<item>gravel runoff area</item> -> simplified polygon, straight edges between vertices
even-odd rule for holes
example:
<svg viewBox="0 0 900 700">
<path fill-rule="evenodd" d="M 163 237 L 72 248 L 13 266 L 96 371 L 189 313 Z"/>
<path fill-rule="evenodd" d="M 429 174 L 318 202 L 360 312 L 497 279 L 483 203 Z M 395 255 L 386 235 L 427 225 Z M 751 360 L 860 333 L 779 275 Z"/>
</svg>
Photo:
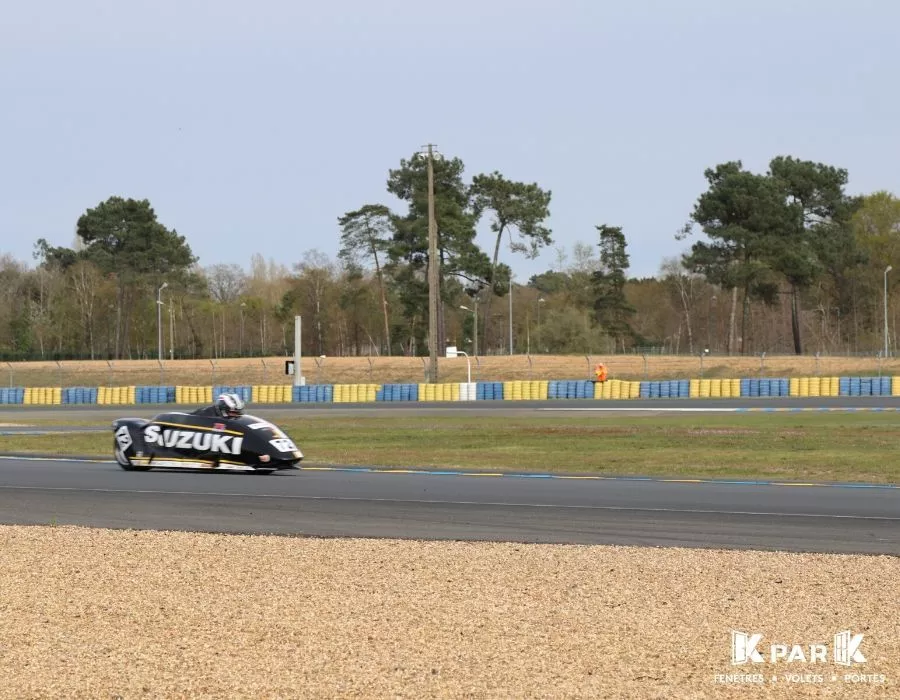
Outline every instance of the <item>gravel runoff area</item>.
<svg viewBox="0 0 900 700">
<path fill-rule="evenodd" d="M 723 697 L 900 697 L 900 562 L 899 558 L 617 547 L 297 538 L 100 530 L 84 528 L 0 526 L 0 698 L 33 698 L 506 697 L 674 698 Z M 829 645 L 827 663 L 767 662 L 771 643 Z M 848 669 L 831 662 L 833 635 L 847 629 L 864 635 L 859 649 L 867 660 Z M 732 630 L 761 634 L 765 662 L 732 667 Z M 740 675 L 760 673 L 765 683 L 741 682 Z"/>
</svg>

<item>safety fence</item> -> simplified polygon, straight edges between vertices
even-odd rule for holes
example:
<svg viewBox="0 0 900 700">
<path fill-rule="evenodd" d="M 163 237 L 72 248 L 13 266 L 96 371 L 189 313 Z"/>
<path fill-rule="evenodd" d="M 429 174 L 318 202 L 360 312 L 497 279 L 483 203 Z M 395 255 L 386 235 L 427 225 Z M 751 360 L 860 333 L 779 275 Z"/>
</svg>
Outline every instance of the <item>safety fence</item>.
<svg viewBox="0 0 900 700">
<path fill-rule="evenodd" d="M 217 395 L 228 392 L 238 393 L 247 404 L 310 403 L 437 402 L 476 401 L 516 401 L 578 399 L 612 400 L 690 398 L 884 396 L 900 396 L 900 377 L 814 377 L 739 379 L 691 379 L 660 381 L 531 380 L 469 383 L 339 384 L 294 386 L 289 384 L 226 386 L 112 386 L 90 387 L 0 387 L 0 404 L 49 405 L 211 404 Z"/>
</svg>

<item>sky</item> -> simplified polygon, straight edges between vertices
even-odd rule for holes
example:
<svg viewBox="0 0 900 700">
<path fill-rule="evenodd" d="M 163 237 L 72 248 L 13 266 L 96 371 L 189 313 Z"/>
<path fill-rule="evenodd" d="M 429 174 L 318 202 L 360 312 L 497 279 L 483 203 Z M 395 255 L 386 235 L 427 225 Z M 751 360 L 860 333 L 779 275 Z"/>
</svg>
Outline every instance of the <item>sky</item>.
<svg viewBox="0 0 900 700">
<path fill-rule="evenodd" d="M 314 249 L 334 259 L 339 247 L 338 216 L 367 203 L 399 204 L 386 190 L 387 173 L 428 143 L 466 163 L 466 177 L 498 170 L 510 179 L 537 183 L 552 192 L 549 221 L 555 242 L 533 261 L 504 249 L 500 255 L 520 279 L 558 267 L 560 247 L 570 259 L 575 243 L 597 244 L 596 225 L 623 226 L 634 277 L 657 275 L 664 258 L 677 256 L 692 243 L 674 239 L 705 187 L 704 169 L 733 159 L 760 173 L 775 155 L 790 155 L 848 169 L 850 194 L 887 190 L 900 194 L 899 4 L 891 0 L 460 0 L 432 4 L 418 0 L 243 0 L 5 0 L 0 25 L 0 250 L 30 264 L 36 239 L 71 247 L 78 216 L 113 195 L 149 200 L 163 224 L 185 236 L 202 266 L 232 262 L 247 268 L 255 252 L 290 269 Z M 492 252 L 492 238 L 485 221 L 477 242 Z"/>
</svg>

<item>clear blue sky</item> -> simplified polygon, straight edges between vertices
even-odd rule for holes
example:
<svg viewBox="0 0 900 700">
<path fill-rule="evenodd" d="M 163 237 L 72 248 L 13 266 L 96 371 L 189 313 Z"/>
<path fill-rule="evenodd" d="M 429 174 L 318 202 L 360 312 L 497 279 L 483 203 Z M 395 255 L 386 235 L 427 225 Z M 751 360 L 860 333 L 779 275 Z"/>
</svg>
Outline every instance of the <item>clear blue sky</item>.
<svg viewBox="0 0 900 700">
<path fill-rule="evenodd" d="M 465 162 L 468 176 L 497 169 L 510 178 L 537 182 L 553 191 L 551 227 L 557 244 L 570 251 L 576 241 L 595 244 L 595 224 L 623 225 L 635 275 L 655 275 L 662 259 L 686 248 L 672 237 L 704 188 L 703 169 L 735 158 L 760 171 L 780 153 L 848 168 L 851 192 L 900 191 L 900 98 L 898 94 L 900 4 L 889 0 L 628 0 L 460 0 L 435 4 L 418 0 L 246 1 L 224 0 L 12 0 L 4 5 L 0 33 L 0 249 L 30 263 L 33 242 L 41 236 L 58 245 L 71 245 L 77 216 L 111 195 L 150 199 L 163 223 L 185 235 L 204 266 L 220 262 L 247 265 L 254 252 L 290 266 L 312 248 L 334 257 L 338 243 L 337 216 L 370 201 L 396 204 L 384 190 L 387 171 L 428 141 Z M 534 261 L 502 253 L 520 278 L 553 267 L 557 255 L 551 248 Z"/>
</svg>

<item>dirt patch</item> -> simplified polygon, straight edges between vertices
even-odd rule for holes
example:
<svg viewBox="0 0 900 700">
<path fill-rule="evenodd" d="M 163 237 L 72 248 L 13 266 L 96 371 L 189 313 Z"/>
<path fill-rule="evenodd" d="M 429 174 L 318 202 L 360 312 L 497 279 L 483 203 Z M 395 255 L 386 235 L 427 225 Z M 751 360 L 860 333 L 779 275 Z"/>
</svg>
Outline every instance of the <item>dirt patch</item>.
<svg viewBox="0 0 900 700">
<path fill-rule="evenodd" d="M 897 697 L 900 692 L 900 625 L 895 608 L 900 595 L 897 558 L 603 547 L 309 539 L 117 531 L 65 527 L 1 527 L 0 544 L 0 698 L 273 697 L 574 697 L 661 698 L 750 697 Z M 830 662 L 731 665 L 731 630 L 763 633 L 762 649 L 773 643 L 828 643 L 846 629 L 865 634 L 861 647 L 867 661 L 847 670 Z M 764 688 L 717 682 L 716 674 L 755 673 L 764 667 Z M 844 682 L 844 673 L 875 674 L 874 682 Z M 822 682 L 789 680 L 785 673 L 822 675 Z"/>
</svg>

